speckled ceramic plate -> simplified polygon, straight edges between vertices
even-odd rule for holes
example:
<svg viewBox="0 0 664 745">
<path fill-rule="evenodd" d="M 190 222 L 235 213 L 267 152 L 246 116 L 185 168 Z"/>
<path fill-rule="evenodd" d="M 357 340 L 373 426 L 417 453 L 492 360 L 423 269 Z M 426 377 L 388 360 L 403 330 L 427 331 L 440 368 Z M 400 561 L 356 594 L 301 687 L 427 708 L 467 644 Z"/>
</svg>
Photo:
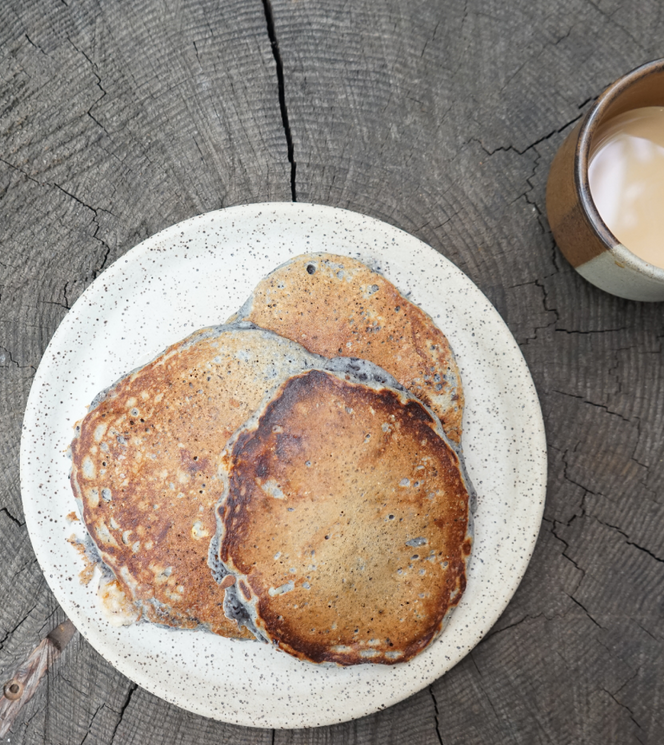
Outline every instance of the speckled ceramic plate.
<svg viewBox="0 0 664 745">
<path fill-rule="evenodd" d="M 369 714 L 409 696 L 445 673 L 475 646 L 500 615 L 518 586 L 534 548 L 543 510 L 546 475 L 545 439 L 539 402 L 523 357 L 505 324 L 478 288 L 458 269 L 421 241 L 382 222 L 347 211 L 314 205 L 275 203 L 244 206 L 203 215 L 168 229 L 140 244 L 108 268 L 81 296 L 55 333 L 36 374 L 25 416 L 21 452 L 21 481 L 25 514 L 33 546 L 48 581 L 59 602 L 88 641 L 121 672 L 154 694 L 199 714 L 247 726 L 294 728 L 330 724 Z M 222 322 L 245 301 L 258 279 L 295 254 L 321 250 L 350 255 L 363 260 L 377 260 L 387 278 L 431 315 L 450 340 L 459 361 L 466 393 L 463 440 L 468 470 L 478 492 L 474 549 L 467 590 L 442 637 L 411 662 L 392 666 L 323 667 L 301 662 L 260 643 L 224 639 L 202 631 L 176 631 L 144 623 L 122 628 L 111 627 L 98 610 L 94 580 L 87 588 L 78 581 L 83 562 L 67 540 L 78 529 L 66 517 L 76 508 L 68 481 L 69 463 L 66 453 L 73 427 L 95 395 L 123 375 L 195 329 Z"/>
</svg>

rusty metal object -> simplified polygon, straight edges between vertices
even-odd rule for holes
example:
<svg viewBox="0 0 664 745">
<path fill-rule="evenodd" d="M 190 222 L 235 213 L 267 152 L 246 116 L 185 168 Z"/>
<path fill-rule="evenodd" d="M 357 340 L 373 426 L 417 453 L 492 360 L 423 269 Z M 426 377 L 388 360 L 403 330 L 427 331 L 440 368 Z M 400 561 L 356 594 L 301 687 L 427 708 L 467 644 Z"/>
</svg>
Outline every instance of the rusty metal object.
<svg viewBox="0 0 664 745">
<path fill-rule="evenodd" d="M 67 620 L 51 631 L 39 644 L 31 654 L 24 664 L 19 667 L 11 679 L 3 685 L 3 695 L 0 699 L 0 737 L 4 737 L 10 729 L 22 708 L 30 701 L 37 689 L 40 682 L 47 673 L 49 668 L 72 638 L 77 631 L 71 621 Z"/>
<path fill-rule="evenodd" d="M 5 699 L 12 701 L 18 700 L 22 696 L 24 689 L 23 685 L 19 680 L 13 679 L 6 683 L 3 690 Z"/>
</svg>

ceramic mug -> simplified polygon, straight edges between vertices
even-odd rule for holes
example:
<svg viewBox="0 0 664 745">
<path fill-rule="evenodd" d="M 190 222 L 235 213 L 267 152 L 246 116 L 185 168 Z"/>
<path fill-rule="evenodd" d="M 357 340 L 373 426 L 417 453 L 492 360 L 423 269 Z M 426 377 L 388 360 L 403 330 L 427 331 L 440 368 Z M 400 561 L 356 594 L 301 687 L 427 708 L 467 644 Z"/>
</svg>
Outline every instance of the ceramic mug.
<svg viewBox="0 0 664 745">
<path fill-rule="evenodd" d="M 610 119 L 629 110 L 651 106 L 664 106 L 664 58 L 643 65 L 622 77 L 608 87 L 569 135 L 559 149 L 552 163 L 547 183 L 546 208 L 550 226 L 557 244 L 569 262 L 585 279 L 605 291 L 627 299 L 645 301 L 664 301 L 664 269 L 654 266 L 635 255 L 614 236 L 600 216 L 590 193 L 588 168 L 593 139 L 600 126 Z"/>
</svg>

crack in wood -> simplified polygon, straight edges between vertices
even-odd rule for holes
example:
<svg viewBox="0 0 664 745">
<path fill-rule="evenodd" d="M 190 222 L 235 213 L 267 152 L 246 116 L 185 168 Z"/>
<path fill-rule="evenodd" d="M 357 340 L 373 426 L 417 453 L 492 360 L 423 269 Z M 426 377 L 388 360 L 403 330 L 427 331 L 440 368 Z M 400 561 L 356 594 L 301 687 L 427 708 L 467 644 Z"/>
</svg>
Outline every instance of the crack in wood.
<svg viewBox="0 0 664 745">
<path fill-rule="evenodd" d="M 77 693 L 84 699 L 89 695 L 83 690 L 75 685 L 64 675 L 62 671 L 58 671 L 58 678 L 66 684 L 70 688 Z"/>
<path fill-rule="evenodd" d="M 17 518 L 11 514 L 7 507 L 0 508 L 0 513 L 5 513 L 10 520 L 20 527 L 24 527 L 26 522 L 22 522 Z"/>
<path fill-rule="evenodd" d="M 629 327 L 618 327 L 618 328 L 590 330 L 572 330 L 561 328 L 556 328 L 556 331 L 565 333 L 571 335 L 590 335 L 608 333 L 613 333 L 621 331 L 629 331 L 633 330 Z"/>
<path fill-rule="evenodd" d="M 7 166 L 20 174 L 25 178 L 31 181 L 39 186 L 43 186 L 43 183 L 39 181 L 32 176 L 21 168 L 15 165 L 9 161 L 4 158 L 0 157 L 0 163 L 3 163 Z"/>
<path fill-rule="evenodd" d="M 627 423 L 636 423 L 619 413 L 608 408 L 608 406 L 591 401 L 580 395 L 566 392 L 554 388 L 551 392 L 568 397 L 580 400 L 584 403 L 596 408 L 602 409 L 607 413 L 618 418 Z M 576 484 L 584 488 L 588 488 L 581 485 L 581 484 Z"/>
<path fill-rule="evenodd" d="M 85 58 L 85 59 L 90 65 L 92 72 L 96 79 L 96 84 L 102 95 L 96 100 L 92 104 L 86 113 L 104 132 L 108 136 L 110 136 L 104 125 L 92 114 L 92 109 L 100 103 L 101 101 L 107 94 L 102 85 L 101 77 L 98 72 L 96 64 L 93 61 L 83 50 L 78 48 L 68 36 L 67 39 L 76 52 Z"/>
<path fill-rule="evenodd" d="M 609 696 L 614 702 L 627 711 L 635 725 L 642 730 L 641 726 L 636 719 L 633 712 L 627 705 L 623 703 L 613 694 L 605 688 L 601 686 L 601 690 Z M 637 676 L 633 676 L 632 679 Z"/>
<path fill-rule="evenodd" d="M 25 720 L 23 724 L 26 732 L 38 715 L 42 714 L 46 708 L 42 703 L 44 700 L 43 696 L 37 699 L 37 697 L 33 697 L 33 699 L 27 704 L 26 711 L 34 707 L 36 709 Z M 45 718 L 48 719 L 48 712 L 47 710 Z M 38 699 L 40 706 L 35 703 Z M 39 742 L 35 738 L 33 742 Z M 44 738 L 40 742 L 45 743 Z"/>
<path fill-rule="evenodd" d="M 101 703 L 97 708 L 92 715 L 88 729 L 83 739 L 79 745 L 84 745 L 86 741 L 91 734 L 93 725 L 96 717 L 100 710 L 104 708 L 106 704 Z"/>
<path fill-rule="evenodd" d="M 92 222 L 95 228 L 92 238 L 100 243 L 105 249 L 105 253 L 100 267 L 94 271 L 93 276 L 95 278 L 99 275 L 104 268 L 110 254 L 111 248 L 105 241 L 98 236 L 101 226 L 98 219 L 100 209 L 91 206 L 87 204 L 78 197 L 65 189 L 56 183 L 51 184 L 39 181 L 19 167 L 0 157 L 0 162 L 6 165 L 19 173 L 30 181 L 40 186 L 49 186 L 54 187 L 87 209 L 91 210 L 93 214 Z M 106 210 L 100 210 L 106 212 L 113 215 Z"/>
<path fill-rule="evenodd" d="M 25 37 L 29 44 L 39 51 L 40 53 L 46 55 L 44 56 L 48 56 L 47 54 L 39 45 L 32 41 L 32 40 L 26 32 Z"/>
<path fill-rule="evenodd" d="M 559 134 L 577 122 L 584 116 L 585 112 L 582 112 L 569 120 L 561 126 L 544 135 L 528 145 L 522 151 L 510 144 L 498 146 L 492 150 L 487 149 L 478 137 L 471 137 L 466 144 L 473 142 L 477 142 L 484 151 L 489 157 L 499 152 L 513 152 L 520 156 L 525 154 L 540 144 Z M 588 99 L 577 107 L 580 109 L 593 99 Z"/>
<path fill-rule="evenodd" d="M 40 301 L 42 304 L 46 304 L 58 306 L 67 310 L 71 309 L 69 307 L 63 303 L 55 301 L 51 301 L 44 300 Z"/>
<path fill-rule="evenodd" d="M 583 579 L 585 578 L 586 570 L 582 567 L 570 556 L 565 552 L 570 548 L 570 544 L 556 532 L 556 525 L 557 521 L 543 518 L 543 522 L 549 522 L 551 525 L 551 533 L 556 539 L 564 545 L 564 548 L 561 555 L 568 560 L 581 574 L 579 581 L 576 586 L 572 591 L 572 593 L 576 592 L 580 586 Z M 574 515 L 570 521 L 570 524 L 578 516 Z M 572 594 L 566 593 L 571 598 Z"/>
<path fill-rule="evenodd" d="M 569 28 L 566 33 L 565 33 L 553 42 L 553 46 L 556 46 L 569 37 L 573 29 L 573 28 L 578 24 L 574 23 Z"/>
<path fill-rule="evenodd" d="M 0 640 L 0 649 L 3 649 L 5 644 L 10 638 L 19 628 L 22 624 L 26 622 L 30 616 L 37 606 L 39 602 L 36 602 L 22 617 L 16 624 L 13 628 L 8 630 Z"/>
<path fill-rule="evenodd" d="M 617 695 L 631 682 L 637 678 L 639 673 L 641 669 L 640 665 L 635 671 L 633 675 L 632 675 L 617 689 L 613 695 Z"/>
<path fill-rule="evenodd" d="M 429 42 L 435 40 L 436 34 L 438 29 L 441 22 L 440 19 L 436 24 L 433 31 L 431 38 L 432 39 L 427 39 L 424 44 L 420 57 L 421 58 L 423 57 Z"/>
<path fill-rule="evenodd" d="M 109 245 L 97 238 L 102 244 L 106 249 L 100 266 L 96 269 L 95 269 L 93 274 L 94 278 L 100 275 L 104 269 L 109 256 L 111 250 Z M 97 230 L 99 229 L 99 225 L 97 225 Z M 96 231 L 94 237 L 92 238 L 96 238 Z"/>
<path fill-rule="evenodd" d="M 664 559 L 658 556 L 648 549 L 630 540 L 628 534 L 622 529 L 619 526 L 613 525 L 593 515 L 590 516 L 602 525 L 618 532 L 624 537 L 627 544 L 645 553 L 659 563 L 664 563 Z"/>
<path fill-rule="evenodd" d="M 622 31 L 630 40 L 642 53 L 647 55 L 648 52 L 637 38 L 633 36 L 631 32 L 621 24 L 614 20 L 613 16 L 622 5 L 618 4 L 615 9 L 609 12 L 603 9 L 596 3 L 592 0 L 588 0 L 589 4 L 604 18 L 611 24 Z"/>
<path fill-rule="evenodd" d="M 488 694 L 482 682 L 482 674 L 475 659 L 474 650 L 469 653 L 469 656 L 478 674 L 478 684 L 488 703 L 493 712 L 497 722 L 503 721 L 499 715 L 491 698 Z M 511 732 L 513 738 L 515 734 L 511 725 L 508 721 L 507 724 Z"/>
<path fill-rule="evenodd" d="M 592 491 L 582 484 L 573 479 L 568 472 L 570 466 L 567 458 L 569 450 L 567 448 L 562 454 L 561 458 L 563 463 L 563 478 L 568 482 L 582 490 L 581 502 L 580 504 L 581 512 L 579 513 L 575 512 L 567 522 L 565 527 L 570 527 L 572 523 L 575 519 L 585 517 L 587 513 L 586 504 L 588 494 L 598 495 L 597 493 Z"/>
<path fill-rule="evenodd" d="M 103 239 L 98 236 L 101 226 L 99 219 L 99 212 L 103 211 L 114 216 L 109 212 L 100 208 L 96 208 L 88 204 L 74 194 L 68 191 L 58 184 L 54 182 L 53 186 L 85 208 L 89 210 L 93 213 L 92 223 L 95 227 L 94 232 L 91 237 L 104 247 L 105 251 L 101 264 L 92 274 L 95 279 L 103 270 L 110 254 L 111 248 Z"/>
<path fill-rule="evenodd" d="M 605 630 L 598 621 L 596 621 L 590 613 L 581 602 L 576 599 L 572 594 L 568 594 L 568 596 L 574 603 L 580 607 L 591 621 L 600 629 Z"/>
<path fill-rule="evenodd" d="M 296 169 L 297 165 L 294 156 L 294 147 L 286 103 L 284 71 L 283 63 L 277 39 L 271 0 L 262 0 L 268 35 L 276 67 L 280 109 L 287 146 L 288 160 L 291 166 L 290 179 L 292 201 L 297 203 L 296 180 Z"/>
<path fill-rule="evenodd" d="M 522 346 L 527 346 L 532 342 L 538 340 L 538 332 L 556 326 L 560 318 L 559 312 L 554 308 L 549 308 L 547 304 L 548 294 L 545 286 L 539 278 L 535 280 L 511 286 L 509 289 L 530 285 L 534 285 L 542 291 L 542 302 L 545 313 L 552 313 L 556 316 L 553 320 L 543 325 L 533 326 L 533 335 L 526 338 L 519 344 Z"/>
<path fill-rule="evenodd" d="M 555 322 L 556 326 L 560 318 L 560 314 L 558 310 L 554 307 L 549 307 L 548 303 L 549 295 L 547 290 L 545 284 L 538 279 L 535 280 L 535 285 L 541 289 L 543 297 L 543 306 L 545 311 L 549 312 L 554 313 L 555 317 Z M 553 323 L 548 325 L 554 325 Z"/>
<path fill-rule="evenodd" d="M 522 195 L 526 202 L 533 207 L 537 215 L 542 236 L 551 236 L 551 231 L 546 220 L 546 217 L 536 201 L 530 198 L 530 194 L 534 191 L 535 187 L 532 181 L 535 177 L 541 160 L 541 155 L 539 152 L 535 151 L 536 156 L 531 174 L 531 175 L 525 179 L 529 186 L 525 193 Z"/>
<path fill-rule="evenodd" d="M 502 145 L 490 150 L 486 148 L 480 139 L 475 137 L 471 138 L 467 144 L 474 142 L 478 143 L 480 146 L 489 157 L 500 152 L 513 152 L 520 156 L 524 155 L 536 146 L 560 133 L 570 126 L 578 121 L 583 116 L 583 112 L 571 120 L 566 123 L 561 127 L 550 132 L 531 143 L 521 150 L 512 145 Z"/>
<path fill-rule="evenodd" d="M 493 629 L 486 635 L 485 640 L 486 641 L 504 632 L 519 626 L 528 621 L 535 621 L 544 618 L 549 621 L 558 616 L 549 617 L 544 613 L 540 613 L 534 616 L 530 615 L 526 615 L 517 621 L 501 628 Z"/>
<path fill-rule="evenodd" d="M 129 690 L 122 707 L 119 713 L 119 718 L 114 728 L 109 741 L 112 745 L 115 741 L 115 736 L 124 716 L 125 712 L 129 705 L 131 700 L 134 693 L 137 689 L 138 685 L 133 682 L 130 686 Z"/>
<path fill-rule="evenodd" d="M 66 616 L 59 605 L 54 608 L 44 620 L 39 633 L 40 638 L 46 636 L 52 629 L 56 627 L 66 619 Z M 53 623 L 54 616 L 58 618 L 58 623 Z M 31 561 L 35 564 L 37 562 L 36 558 Z"/>
<path fill-rule="evenodd" d="M 4 347 L 0 347 L 0 367 L 9 367 L 5 363 L 7 361 L 22 370 L 27 369 L 33 369 L 33 374 L 36 373 L 36 368 L 32 365 L 21 365 L 18 361 L 14 359 L 10 351 Z"/>
<path fill-rule="evenodd" d="M 581 109 L 585 107 L 586 105 L 592 101 L 594 102 L 598 99 L 600 94 L 588 98 L 579 105 L 578 108 Z"/>
<path fill-rule="evenodd" d="M 434 710 L 435 729 L 439 743 L 441 745 L 445 745 L 441 734 L 440 727 L 440 723 L 438 706 L 437 701 L 433 689 L 433 685 L 429 685 L 428 689 L 433 702 Z"/>
</svg>

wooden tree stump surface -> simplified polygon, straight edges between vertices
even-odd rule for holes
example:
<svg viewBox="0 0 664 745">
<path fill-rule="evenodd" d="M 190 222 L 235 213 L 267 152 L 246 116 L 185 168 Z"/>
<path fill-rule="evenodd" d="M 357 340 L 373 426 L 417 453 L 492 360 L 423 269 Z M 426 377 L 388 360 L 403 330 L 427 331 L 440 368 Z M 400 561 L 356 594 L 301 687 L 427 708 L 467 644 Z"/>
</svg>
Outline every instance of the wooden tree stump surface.
<svg viewBox="0 0 664 745">
<path fill-rule="evenodd" d="M 321 203 L 366 213 L 412 233 L 452 260 L 484 291 L 510 327 L 530 367 L 542 405 L 548 441 L 549 477 L 544 521 L 532 562 L 511 604 L 484 640 L 447 675 L 396 706 L 360 720 L 321 729 L 272 731 L 240 727 L 199 717 L 164 702 L 123 677 L 77 634 L 2 742 L 56 745 L 203 743 L 490 745 L 548 743 L 615 745 L 664 742 L 664 386 L 662 305 L 624 301 L 593 288 L 575 273 L 554 244 L 546 218 L 544 196 L 548 169 L 557 147 L 607 84 L 642 62 L 664 56 L 664 13 L 658 0 L 631 4 L 608 0 L 556 0 L 552 2 L 423 0 L 343 3 L 336 0 L 40 0 L 0 3 L 0 508 L 0 672 L 6 677 L 63 617 L 35 558 L 24 521 L 18 478 L 21 423 L 32 379 L 48 342 L 75 299 L 107 266 L 143 239 L 183 219 L 221 207 L 271 200 Z"/>
</svg>

